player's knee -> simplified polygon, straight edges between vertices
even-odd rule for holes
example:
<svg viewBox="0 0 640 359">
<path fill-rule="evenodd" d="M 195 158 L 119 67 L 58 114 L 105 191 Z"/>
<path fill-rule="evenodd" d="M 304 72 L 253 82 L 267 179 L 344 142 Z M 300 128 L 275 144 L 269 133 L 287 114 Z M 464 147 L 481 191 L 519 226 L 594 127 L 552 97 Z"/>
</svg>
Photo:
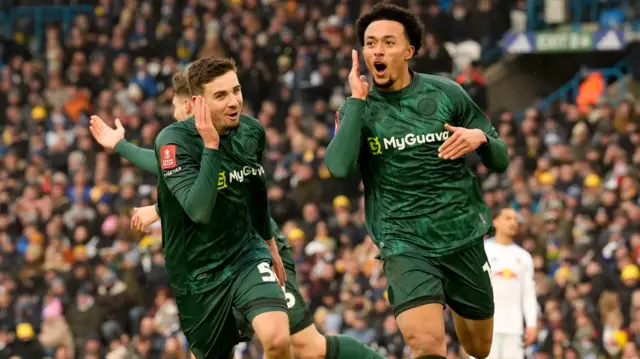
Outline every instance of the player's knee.
<svg viewBox="0 0 640 359">
<path fill-rule="evenodd" d="M 264 336 L 261 340 L 264 350 L 266 357 L 271 358 L 288 358 L 290 350 L 290 336 L 288 330 L 278 330 L 274 329 Z"/>
<path fill-rule="evenodd" d="M 466 352 L 471 356 L 478 359 L 483 359 L 489 356 L 491 350 L 492 342 L 492 335 L 486 335 L 482 334 L 471 336 L 470 343 L 462 343 L 463 347 L 464 347 Z"/>
<path fill-rule="evenodd" d="M 324 359 L 326 355 L 326 350 L 325 339 L 322 335 L 318 334 L 318 336 L 311 337 L 309 336 L 304 337 L 299 335 L 295 335 L 291 336 L 291 344 L 294 356 L 299 359 Z"/>
<path fill-rule="evenodd" d="M 445 339 L 445 333 L 433 333 L 422 331 L 413 330 L 406 332 L 405 337 L 406 342 L 411 348 L 415 356 L 436 355 L 442 354 L 443 350 L 446 350 Z"/>
</svg>

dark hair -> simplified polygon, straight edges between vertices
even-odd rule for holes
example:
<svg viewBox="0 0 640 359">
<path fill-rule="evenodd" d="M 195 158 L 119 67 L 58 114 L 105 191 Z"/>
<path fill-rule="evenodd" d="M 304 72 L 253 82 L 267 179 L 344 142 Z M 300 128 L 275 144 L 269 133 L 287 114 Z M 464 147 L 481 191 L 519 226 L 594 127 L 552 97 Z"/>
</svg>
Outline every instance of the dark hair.
<svg viewBox="0 0 640 359">
<path fill-rule="evenodd" d="M 179 72 L 173 75 L 172 84 L 174 95 L 179 96 L 190 96 L 190 92 L 189 90 L 188 83 L 186 75 L 183 72 Z"/>
<path fill-rule="evenodd" d="M 188 88 L 191 95 L 201 95 L 204 91 L 203 86 L 208 83 L 230 71 L 236 72 L 235 60 L 229 58 L 211 57 L 207 57 L 196 61 L 190 65 L 187 71 L 187 78 Z"/>
<path fill-rule="evenodd" d="M 493 219 L 495 219 L 502 215 L 504 211 L 509 210 L 513 210 L 515 209 L 511 206 L 503 206 L 496 210 L 494 213 Z"/>
<path fill-rule="evenodd" d="M 364 35 L 367 28 L 373 22 L 381 20 L 389 20 L 397 22 L 403 25 L 405 32 L 410 44 L 415 48 L 415 54 L 419 51 L 423 44 L 424 29 L 423 25 L 417 16 L 408 10 L 399 6 L 391 4 L 379 4 L 374 6 L 371 12 L 361 15 L 356 22 L 356 33 L 359 43 L 364 47 Z"/>
</svg>

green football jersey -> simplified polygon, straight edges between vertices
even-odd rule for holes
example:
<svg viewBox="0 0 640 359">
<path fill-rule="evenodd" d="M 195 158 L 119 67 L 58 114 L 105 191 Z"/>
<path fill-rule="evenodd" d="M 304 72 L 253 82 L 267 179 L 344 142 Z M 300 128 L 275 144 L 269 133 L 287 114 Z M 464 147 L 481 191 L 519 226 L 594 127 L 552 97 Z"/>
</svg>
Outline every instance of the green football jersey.
<svg viewBox="0 0 640 359">
<path fill-rule="evenodd" d="M 438 158 L 438 149 L 450 136 L 444 125 L 481 129 L 489 141 L 477 150 L 486 166 L 493 170 L 504 172 L 509 164 L 506 147 L 485 115 L 458 84 L 442 77 L 412 73 L 411 84 L 398 92 L 382 92 L 373 87 L 366 101 L 350 98 L 337 112 L 337 126 L 339 130 L 327 149 L 326 164 L 333 176 L 343 177 L 358 165 L 362 175 L 365 192 L 365 207 L 367 228 L 380 250 L 382 257 L 403 253 L 434 257 L 450 254 L 476 241 L 491 230 L 491 219 L 476 178 L 466 166 L 464 159 L 446 160 Z M 360 142 L 354 143 L 359 136 Z"/>
<path fill-rule="evenodd" d="M 141 148 L 123 139 L 118 142 L 114 148 L 115 151 L 128 160 L 135 166 L 153 174 L 158 176 L 158 168 L 154 150 L 150 149 Z M 270 237 L 275 239 L 278 249 L 292 248 L 286 237 L 281 233 L 277 224 L 273 218 L 270 218 Z"/>
<path fill-rule="evenodd" d="M 167 270 L 172 287 L 178 292 L 201 292 L 211 289 L 249 261 L 272 258 L 264 238 L 269 239 L 271 226 L 268 211 L 264 170 L 260 164 L 265 143 L 265 132 L 256 119 L 241 114 L 239 127 L 227 136 L 222 135 L 219 150 L 206 149 L 192 118 L 172 124 L 161 131 L 156 140 L 155 149 L 159 169 L 158 184 L 158 207 L 162 222 L 163 248 Z"/>
</svg>

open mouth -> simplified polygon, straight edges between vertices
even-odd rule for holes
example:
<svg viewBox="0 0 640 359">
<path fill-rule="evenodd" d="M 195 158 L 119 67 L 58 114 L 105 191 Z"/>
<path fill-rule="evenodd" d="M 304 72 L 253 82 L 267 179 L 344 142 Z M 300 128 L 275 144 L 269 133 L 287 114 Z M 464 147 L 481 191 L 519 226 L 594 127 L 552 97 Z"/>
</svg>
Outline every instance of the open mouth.
<svg viewBox="0 0 640 359">
<path fill-rule="evenodd" d="M 239 116 L 239 111 L 234 112 L 227 115 L 229 118 L 233 119 L 237 119 Z"/>
<path fill-rule="evenodd" d="M 376 74 L 376 75 L 380 76 L 385 74 L 387 68 L 386 64 L 376 61 L 378 62 L 374 62 L 374 67 Z"/>
</svg>

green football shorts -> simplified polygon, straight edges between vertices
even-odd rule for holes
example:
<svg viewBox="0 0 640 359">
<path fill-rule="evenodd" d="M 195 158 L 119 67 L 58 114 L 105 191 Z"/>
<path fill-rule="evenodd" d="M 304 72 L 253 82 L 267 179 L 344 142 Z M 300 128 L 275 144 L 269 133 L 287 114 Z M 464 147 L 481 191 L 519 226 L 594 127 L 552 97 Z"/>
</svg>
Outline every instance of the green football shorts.
<svg viewBox="0 0 640 359">
<path fill-rule="evenodd" d="M 451 254 L 439 257 L 423 257 L 418 253 L 394 255 L 384 258 L 384 269 L 388 282 L 388 297 L 396 317 L 402 312 L 422 305 L 434 303 L 446 304 L 459 315 L 467 319 L 480 320 L 491 318 L 494 313 L 493 292 L 490 277 L 490 270 L 482 239 L 478 239 L 470 246 Z"/>
<path fill-rule="evenodd" d="M 312 315 L 302 296 L 298 286 L 295 262 L 290 248 L 281 248 L 279 252 L 286 271 L 287 279 L 285 283 L 284 294 L 289 312 L 290 334 L 293 335 L 314 324 L 314 320 Z M 253 329 L 237 309 L 233 308 L 238 327 L 241 333 L 241 341 L 247 341 L 251 339 L 253 335 Z"/>
<path fill-rule="evenodd" d="M 234 310 L 247 322 L 251 323 L 255 317 L 263 313 L 275 311 L 288 311 L 284 295 L 275 276 L 270 268 L 272 264 L 263 260 L 249 264 L 236 274 L 230 277 L 211 290 L 203 293 L 193 293 L 176 296 L 181 327 L 190 345 L 191 350 L 198 359 L 228 359 L 234 347 L 240 340 L 239 329 L 237 325 Z"/>
</svg>

